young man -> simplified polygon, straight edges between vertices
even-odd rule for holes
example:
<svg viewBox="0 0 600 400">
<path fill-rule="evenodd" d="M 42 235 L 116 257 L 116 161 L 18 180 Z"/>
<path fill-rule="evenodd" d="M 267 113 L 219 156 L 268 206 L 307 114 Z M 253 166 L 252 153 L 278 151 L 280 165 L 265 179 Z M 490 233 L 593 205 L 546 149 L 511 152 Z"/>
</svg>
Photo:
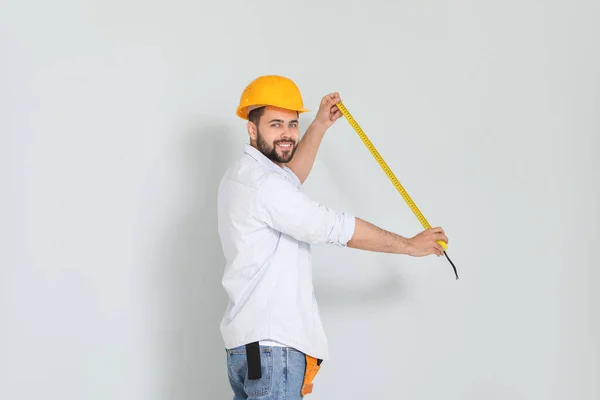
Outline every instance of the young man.
<svg viewBox="0 0 600 400">
<path fill-rule="evenodd" d="M 337 211 L 310 199 L 300 188 L 310 173 L 324 133 L 342 116 L 335 104 L 341 101 L 337 92 L 324 96 L 315 117 L 300 141 L 298 117 L 305 110 L 300 92 L 294 82 L 282 76 L 262 76 L 250 83 L 242 94 L 237 112 L 238 117 L 248 120 L 247 127 L 250 143 L 246 145 L 244 153 L 226 172 L 220 183 L 218 194 L 218 229 L 226 261 L 222 283 L 229 297 L 229 303 L 221 324 L 221 330 L 226 348 L 228 375 L 235 400 L 259 397 L 264 400 L 279 399 L 299 399 L 312 390 L 312 381 L 323 359 L 328 359 L 328 347 L 313 289 L 310 254 L 311 244 L 328 244 L 378 252 L 404 254 L 412 256 L 443 255 L 443 248 L 435 241 L 442 240 L 448 244 L 448 239 L 441 228 L 428 229 L 409 239 L 384 230 L 347 212 Z"/>
</svg>

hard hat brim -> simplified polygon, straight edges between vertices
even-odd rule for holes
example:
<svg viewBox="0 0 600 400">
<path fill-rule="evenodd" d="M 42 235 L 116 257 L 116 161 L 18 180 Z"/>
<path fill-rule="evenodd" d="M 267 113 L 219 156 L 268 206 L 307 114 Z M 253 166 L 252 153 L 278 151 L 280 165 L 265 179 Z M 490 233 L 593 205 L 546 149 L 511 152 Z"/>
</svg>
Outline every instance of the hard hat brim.
<svg viewBox="0 0 600 400">
<path fill-rule="evenodd" d="M 236 114 L 241 118 L 245 120 L 248 120 L 248 115 L 249 111 L 253 109 L 258 108 L 265 106 L 269 106 L 276 107 L 293 111 L 297 111 L 299 113 L 310 112 L 311 110 L 305 108 L 295 109 L 288 108 L 275 105 L 268 104 L 266 105 L 244 106 L 241 106 L 237 108 Z"/>
</svg>

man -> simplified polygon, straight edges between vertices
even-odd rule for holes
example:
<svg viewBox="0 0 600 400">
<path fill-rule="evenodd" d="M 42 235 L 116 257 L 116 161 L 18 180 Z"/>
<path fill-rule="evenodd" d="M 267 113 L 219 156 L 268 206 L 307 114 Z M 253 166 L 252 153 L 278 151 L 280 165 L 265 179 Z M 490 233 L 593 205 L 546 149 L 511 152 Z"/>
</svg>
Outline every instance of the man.
<svg viewBox="0 0 600 400">
<path fill-rule="evenodd" d="M 336 211 L 314 201 L 300 190 L 311 171 L 318 149 L 326 131 L 342 116 L 335 104 L 341 101 L 338 92 L 324 96 L 314 119 L 299 142 L 299 113 L 306 112 L 300 92 L 294 82 L 283 76 L 262 76 L 250 83 L 241 95 L 237 116 L 248 120 L 247 127 L 250 143 L 246 145 L 244 153 L 226 172 L 219 185 L 218 198 L 218 229 L 226 261 L 222 283 L 229 297 L 229 303 L 221 324 L 221 330 L 226 349 L 228 376 L 235 400 L 259 397 L 264 400 L 279 399 L 299 399 L 312 390 L 312 380 L 319 369 L 321 361 L 328 358 L 328 346 L 313 290 L 310 251 L 311 245 L 328 244 L 378 252 L 402 254 L 413 256 L 442 255 L 444 249 L 435 241 L 442 240 L 448 244 L 448 239 L 441 228 L 428 229 L 409 239 L 384 230 L 347 212 Z"/>
</svg>

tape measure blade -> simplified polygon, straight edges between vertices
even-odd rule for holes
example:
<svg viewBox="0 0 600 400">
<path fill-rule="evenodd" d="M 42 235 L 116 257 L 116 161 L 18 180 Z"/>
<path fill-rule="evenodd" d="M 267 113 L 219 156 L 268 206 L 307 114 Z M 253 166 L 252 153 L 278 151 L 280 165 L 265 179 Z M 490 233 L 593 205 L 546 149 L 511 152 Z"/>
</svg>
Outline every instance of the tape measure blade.
<svg viewBox="0 0 600 400">
<path fill-rule="evenodd" d="M 424 229 L 431 229 L 430 225 L 416 205 L 394 174 L 381 155 L 356 121 L 341 101 L 337 106 L 353 128 L 382 169 L 401 196 L 422 225 Z"/>
</svg>

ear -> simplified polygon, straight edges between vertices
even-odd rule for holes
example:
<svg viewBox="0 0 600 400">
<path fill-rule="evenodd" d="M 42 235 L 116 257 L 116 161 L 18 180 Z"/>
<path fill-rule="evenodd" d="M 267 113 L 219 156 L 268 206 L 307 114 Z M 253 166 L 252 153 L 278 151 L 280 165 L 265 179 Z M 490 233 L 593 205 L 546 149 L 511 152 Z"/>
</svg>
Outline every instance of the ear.
<svg viewBox="0 0 600 400">
<path fill-rule="evenodd" d="M 247 124 L 248 135 L 249 135 L 251 142 L 255 142 L 257 138 L 257 129 L 254 123 L 250 121 L 248 121 Z"/>
</svg>

